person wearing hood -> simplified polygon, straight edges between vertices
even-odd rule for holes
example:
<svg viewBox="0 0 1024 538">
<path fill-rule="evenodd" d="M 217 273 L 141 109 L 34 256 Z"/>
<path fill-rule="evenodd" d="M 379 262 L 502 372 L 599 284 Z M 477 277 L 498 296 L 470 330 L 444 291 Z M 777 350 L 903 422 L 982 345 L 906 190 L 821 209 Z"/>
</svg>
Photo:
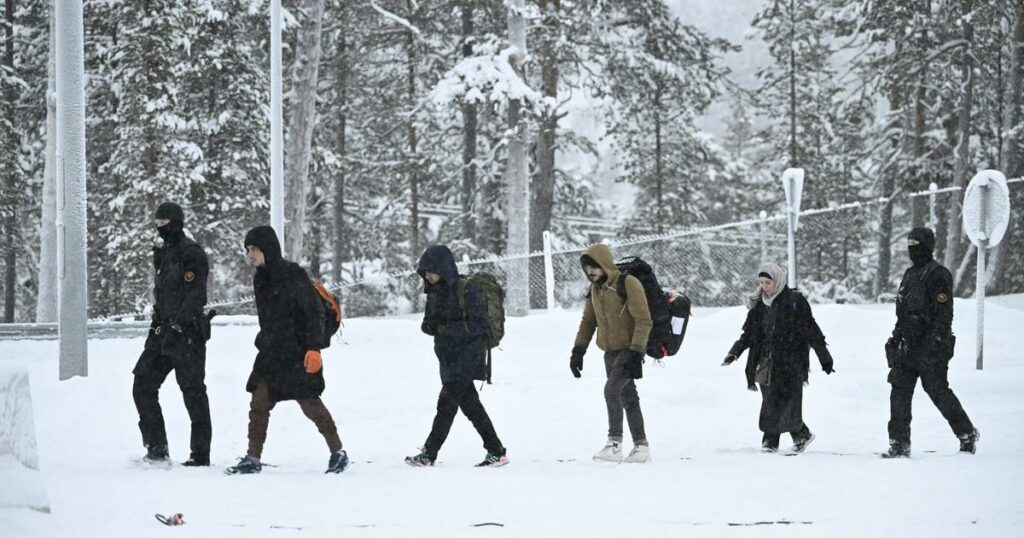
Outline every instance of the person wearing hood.
<svg viewBox="0 0 1024 538">
<path fill-rule="evenodd" d="M 595 244 L 588 248 L 580 258 L 581 266 L 590 283 L 583 314 L 576 337 L 570 360 L 570 370 L 577 379 L 581 377 L 584 356 L 596 331 L 598 348 L 604 352 L 604 365 L 607 378 L 604 389 L 609 424 L 607 444 L 592 457 L 600 461 L 642 463 L 650 460 L 649 446 L 635 380 L 642 378 L 644 357 L 648 338 L 653 324 L 642 283 L 634 276 L 626 275 L 623 283 L 626 293 L 625 302 L 618 293 L 617 287 L 622 276 L 615 263 L 611 249 L 606 244 Z M 624 414 L 635 446 L 624 459 L 622 451 Z"/>
<path fill-rule="evenodd" d="M 205 344 L 209 336 L 209 321 L 202 312 L 207 301 L 208 262 L 204 249 L 184 234 L 184 213 L 180 205 L 166 201 L 158 207 L 155 214 L 156 230 L 164 244 L 153 249 L 153 261 L 155 270 L 154 303 L 151 327 L 144 349 L 134 369 L 133 397 L 139 416 L 139 426 L 147 453 L 143 460 L 153 463 L 169 463 L 168 443 L 159 398 L 159 388 L 173 369 L 191 421 L 190 458 L 183 464 L 187 466 L 208 466 L 212 433 L 208 396 L 205 381 Z"/>
<path fill-rule="evenodd" d="M 253 283 L 259 330 L 254 343 L 258 352 L 245 388 L 251 395 L 248 431 L 248 451 L 238 464 L 227 469 L 228 474 L 258 474 L 262 468 L 261 457 L 267 435 L 270 413 L 279 401 L 296 400 L 304 415 L 314 423 L 325 440 L 330 453 L 326 473 L 340 473 L 347 467 L 349 459 L 340 439 L 335 422 L 320 397 L 325 388 L 321 352 L 323 346 L 325 313 L 318 294 L 307 272 L 297 264 L 283 258 L 277 236 L 271 226 L 257 226 L 245 235 L 244 244 L 250 263 L 256 268 Z"/>
<path fill-rule="evenodd" d="M 813 348 L 826 375 L 834 373 L 833 360 L 827 348 L 824 335 L 813 317 L 809 303 L 803 295 L 788 286 L 786 272 L 776 264 L 766 263 L 758 271 L 758 287 L 748 299 L 748 311 L 740 337 L 731 348 L 722 365 L 726 366 L 736 361 L 744 351 L 749 350 L 745 371 L 747 390 L 757 391 L 757 385 L 761 386 L 762 403 L 760 411 L 759 428 L 763 432 L 762 449 L 767 452 L 778 452 L 781 433 L 791 433 L 794 454 L 803 452 L 815 437 L 802 418 L 802 387 L 808 382 L 809 364 L 809 350 Z"/>
<path fill-rule="evenodd" d="M 951 273 L 934 259 L 935 236 L 931 229 L 921 227 L 912 229 L 908 236 L 908 252 L 913 265 L 905 271 L 898 292 L 896 302 L 897 323 L 885 347 L 890 369 L 887 380 L 891 385 L 890 405 L 891 414 L 888 426 L 889 450 L 881 455 L 887 458 L 910 457 L 910 430 L 912 399 L 918 377 L 925 391 L 947 421 L 960 442 L 960 451 L 974 454 L 979 435 L 948 383 L 948 362 L 953 356 L 955 338 L 952 332 L 953 302 Z"/>
<path fill-rule="evenodd" d="M 453 254 L 447 246 L 433 244 L 424 251 L 418 262 L 417 272 L 424 282 L 424 292 L 427 297 L 421 331 L 434 339 L 434 351 L 439 363 L 439 371 L 442 385 L 431 430 L 419 454 L 405 459 L 407 464 L 418 467 L 433 466 L 452 426 L 456 413 L 461 409 L 483 440 L 486 456 L 477 467 L 499 467 L 509 463 L 505 448 L 499 438 L 474 385 L 474 380 L 485 380 L 485 351 L 484 340 L 488 325 L 488 311 L 480 290 L 474 283 L 459 275 Z"/>
</svg>

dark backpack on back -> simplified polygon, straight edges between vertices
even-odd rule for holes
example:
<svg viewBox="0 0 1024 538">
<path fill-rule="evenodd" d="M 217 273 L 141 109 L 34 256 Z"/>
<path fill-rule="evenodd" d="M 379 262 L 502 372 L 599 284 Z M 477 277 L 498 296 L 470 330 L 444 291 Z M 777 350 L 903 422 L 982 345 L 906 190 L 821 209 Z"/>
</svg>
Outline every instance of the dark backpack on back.
<svg viewBox="0 0 1024 538">
<path fill-rule="evenodd" d="M 628 257 L 616 263 L 621 275 L 617 283 L 617 292 L 624 304 L 627 297 L 625 285 L 626 276 L 632 276 L 638 279 L 643 286 L 653 324 L 647 344 L 646 354 L 651 357 L 657 359 L 675 355 L 680 349 L 690 317 L 691 302 L 685 295 L 674 290 L 662 288 L 657 279 L 651 266 L 639 257 Z"/>
<path fill-rule="evenodd" d="M 489 325 L 484 338 L 484 344 L 487 351 L 485 366 L 485 376 L 487 383 L 491 383 L 491 349 L 498 346 L 504 335 L 504 327 L 505 317 L 504 304 L 505 292 L 495 276 L 485 272 L 479 272 L 458 279 L 457 297 L 465 320 L 468 316 L 466 310 L 466 288 L 467 282 L 472 282 L 479 289 L 481 297 L 485 304 L 488 314 Z"/>
<path fill-rule="evenodd" d="M 342 314 L 340 305 L 335 294 L 325 287 L 322 283 L 311 279 L 320 299 L 325 314 L 324 323 L 324 338 L 321 344 L 321 349 L 329 347 L 332 337 L 339 329 L 342 323 Z"/>
</svg>

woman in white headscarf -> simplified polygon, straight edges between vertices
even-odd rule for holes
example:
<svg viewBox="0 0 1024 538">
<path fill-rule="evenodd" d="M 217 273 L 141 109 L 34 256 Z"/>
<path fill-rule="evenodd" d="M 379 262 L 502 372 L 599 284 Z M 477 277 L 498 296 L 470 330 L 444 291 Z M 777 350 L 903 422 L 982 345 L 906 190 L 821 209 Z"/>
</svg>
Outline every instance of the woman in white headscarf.
<svg viewBox="0 0 1024 538">
<path fill-rule="evenodd" d="M 809 349 L 813 348 L 825 373 L 830 374 L 834 371 L 832 358 L 827 349 L 824 335 L 814 319 L 809 304 L 803 295 L 787 286 L 785 271 L 776 264 L 768 263 L 761 266 L 758 273 L 759 286 L 748 299 L 748 313 L 740 337 L 733 345 L 726 357 L 723 366 L 731 364 L 749 348 L 745 372 L 748 390 L 757 391 L 757 385 L 761 385 L 762 403 L 758 427 L 764 432 L 762 447 L 764 451 L 777 452 L 781 433 L 790 433 L 794 441 L 793 451 L 799 454 L 815 438 L 802 419 L 802 389 L 808 379 L 809 363 Z"/>
</svg>

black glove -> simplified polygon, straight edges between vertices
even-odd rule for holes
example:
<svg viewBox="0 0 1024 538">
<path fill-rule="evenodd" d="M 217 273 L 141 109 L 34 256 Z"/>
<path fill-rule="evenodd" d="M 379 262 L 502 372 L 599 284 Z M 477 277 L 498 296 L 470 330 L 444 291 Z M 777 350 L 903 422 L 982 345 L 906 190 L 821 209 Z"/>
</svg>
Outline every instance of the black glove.
<svg viewBox="0 0 1024 538">
<path fill-rule="evenodd" d="M 426 334 L 431 336 L 435 336 L 439 334 L 439 324 L 436 320 L 430 319 L 425 319 L 421 325 L 421 331 Z"/>
<path fill-rule="evenodd" d="M 822 361 L 822 370 L 828 375 L 834 373 L 834 363 L 830 356 L 827 361 Z"/>
<path fill-rule="evenodd" d="M 583 357 L 586 350 L 579 346 L 575 346 L 572 351 L 570 362 L 570 370 L 575 378 L 580 378 L 583 367 Z"/>
<path fill-rule="evenodd" d="M 726 366 L 731 364 L 737 360 L 737 356 L 732 353 L 728 353 L 730 354 L 727 354 L 721 365 Z"/>
<path fill-rule="evenodd" d="M 887 340 L 885 347 L 885 352 L 889 368 L 893 368 L 899 361 L 903 353 L 902 346 L 902 340 L 892 337 Z"/>
<path fill-rule="evenodd" d="M 643 376 L 644 352 L 633 350 L 631 349 L 625 352 L 626 356 L 623 367 L 626 377 L 633 379 L 641 379 Z"/>
</svg>

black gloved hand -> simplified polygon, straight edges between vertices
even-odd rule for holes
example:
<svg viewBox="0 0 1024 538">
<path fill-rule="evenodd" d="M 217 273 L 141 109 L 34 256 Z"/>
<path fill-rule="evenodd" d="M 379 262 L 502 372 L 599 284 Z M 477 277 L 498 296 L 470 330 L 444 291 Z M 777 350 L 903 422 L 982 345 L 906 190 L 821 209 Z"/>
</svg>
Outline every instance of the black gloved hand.
<svg viewBox="0 0 1024 538">
<path fill-rule="evenodd" d="M 737 356 L 732 353 L 728 353 L 730 354 L 727 354 L 721 365 L 722 366 L 727 366 L 731 364 L 737 360 Z"/>
<path fill-rule="evenodd" d="M 421 325 L 421 331 L 426 334 L 431 336 L 435 336 L 439 334 L 439 324 L 436 320 L 430 319 L 425 319 Z"/>
<path fill-rule="evenodd" d="M 570 370 L 575 378 L 580 378 L 583 367 L 583 357 L 586 350 L 579 346 L 575 346 L 572 351 L 570 362 Z"/>
<path fill-rule="evenodd" d="M 830 356 L 826 361 L 822 361 L 822 369 L 827 375 L 831 375 L 834 371 L 834 362 Z"/>
<path fill-rule="evenodd" d="M 644 352 L 631 349 L 625 352 L 626 358 L 623 367 L 626 377 L 633 379 L 641 379 L 643 375 Z"/>
</svg>

